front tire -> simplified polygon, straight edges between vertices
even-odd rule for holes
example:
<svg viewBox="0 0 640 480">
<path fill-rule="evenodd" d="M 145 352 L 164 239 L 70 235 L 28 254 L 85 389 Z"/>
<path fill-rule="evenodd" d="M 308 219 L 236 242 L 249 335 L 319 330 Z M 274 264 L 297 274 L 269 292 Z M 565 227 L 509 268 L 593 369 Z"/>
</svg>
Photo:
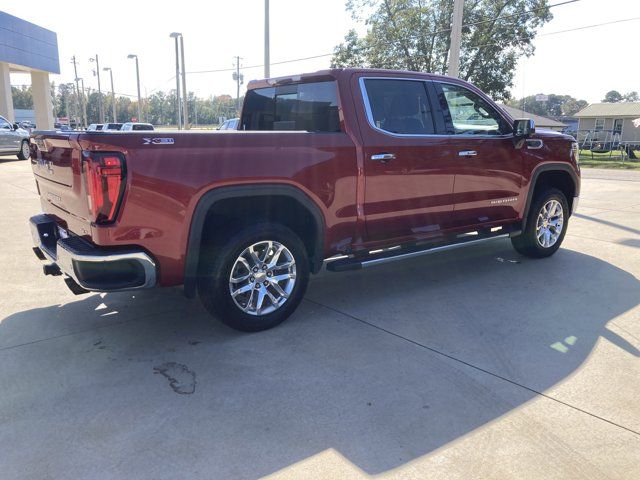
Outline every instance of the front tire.
<svg viewBox="0 0 640 480">
<path fill-rule="evenodd" d="M 203 253 L 198 284 L 199 295 L 206 309 L 225 324 L 239 331 L 254 332 L 272 328 L 284 321 L 293 313 L 303 298 L 309 279 L 309 259 L 305 246 L 299 237 L 287 227 L 271 223 L 263 223 L 243 227 L 226 240 L 217 242 Z"/>
<path fill-rule="evenodd" d="M 21 160 L 28 160 L 30 157 L 30 150 L 29 143 L 27 140 L 23 140 L 21 144 L 21 146 L 20 150 L 17 155 L 18 159 Z"/>
<path fill-rule="evenodd" d="M 520 253 L 531 258 L 542 258 L 550 256 L 558 250 L 562 243 L 565 236 L 569 217 L 568 202 L 563 192 L 554 188 L 548 188 L 535 197 L 528 214 L 526 226 L 522 234 L 511 239 L 513 247 Z"/>
</svg>

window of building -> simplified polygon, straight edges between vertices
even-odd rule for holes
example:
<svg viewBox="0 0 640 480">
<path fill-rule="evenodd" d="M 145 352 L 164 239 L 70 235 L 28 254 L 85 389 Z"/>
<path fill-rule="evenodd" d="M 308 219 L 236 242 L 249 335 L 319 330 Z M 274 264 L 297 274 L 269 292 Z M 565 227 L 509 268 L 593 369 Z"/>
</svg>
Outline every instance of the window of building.
<svg viewBox="0 0 640 480">
<path fill-rule="evenodd" d="M 602 131 L 604 128 L 605 119 L 603 118 L 596 118 L 595 123 L 595 131 Z"/>
<path fill-rule="evenodd" d="M 287 130 L 317 132 L 340 132 L 339 111 L 337 97 L 337 89 L 335 81 L 322 82 L 297 84 L 257 89 L 248 91 L 243 110 L 241 128 L 245 130 Z"/>
<path fill-rule="evenodd" d="M 622 132 L 623 123 L 623 119 L 619 118 L 618 119 L 614 119 L 613 126 L 613 132 L 621 134 Z"/>
<path fill-rule="evenodd" d="M 364 83 L 369 106 L 368 111 L 369 119 L 377 128 L 390 133 L 418 135 L 434 133 L 434 124 L 428 99 L 425 82 L 414 80 L 403 80 L 391 79 L 365 79 Z"/>
</svg>

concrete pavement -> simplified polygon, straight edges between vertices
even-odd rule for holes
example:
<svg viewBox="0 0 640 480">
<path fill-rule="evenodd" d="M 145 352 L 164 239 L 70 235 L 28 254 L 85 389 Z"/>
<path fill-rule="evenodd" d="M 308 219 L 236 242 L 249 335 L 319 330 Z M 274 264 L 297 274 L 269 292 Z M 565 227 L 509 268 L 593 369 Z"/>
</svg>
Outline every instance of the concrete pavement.
<svg viewBox="0 0 640 480">
<path fill-rule="evenodd" d="M 520 256 L 504 241 L 343 274 L 322 273 L 312 279 L 307 297 L 296 314 L 279 328 L 258 334 L 239 334 L 211 320 L 198 302 L 184 299 L 179 288 L 118 294 L 73 296 L 59 278 L 42 276 L 40 262 L 32 255 L 26 219 L 40 209 L 28 163 L 0 158 L 0 263 L 3 273 L 0 303 L 0 463 L 3 478 L 227 478 L 401 478 L 494 479 L 514 478 L 627 479 L 640 477 L 640 254 L 640 172 L 585 171 L 580 213 L 571 220 L 564 247 L 551 259 L 531 260 Z"/>
</svg>

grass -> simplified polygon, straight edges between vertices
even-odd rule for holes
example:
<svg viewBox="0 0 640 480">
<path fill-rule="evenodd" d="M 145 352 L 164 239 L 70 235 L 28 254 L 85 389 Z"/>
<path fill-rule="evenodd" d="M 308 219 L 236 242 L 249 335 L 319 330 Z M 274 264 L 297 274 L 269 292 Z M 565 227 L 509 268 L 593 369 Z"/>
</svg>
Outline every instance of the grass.
<svg viewBox="0 0 640 480">
<path fill-rule="evenodd" d="M 640 170 L 640 160 L 630 160 L 626 155 L 623 157 L 620 151 L 614 151 L 610 153 L 593 153 L 588 150 L 580 150 L 580 163 L 581 167 L 590 168 L 618 169 L 631 170 Z M 636 156 L 640 158 L 640 151 L 635 151 Z"/>
</svg>

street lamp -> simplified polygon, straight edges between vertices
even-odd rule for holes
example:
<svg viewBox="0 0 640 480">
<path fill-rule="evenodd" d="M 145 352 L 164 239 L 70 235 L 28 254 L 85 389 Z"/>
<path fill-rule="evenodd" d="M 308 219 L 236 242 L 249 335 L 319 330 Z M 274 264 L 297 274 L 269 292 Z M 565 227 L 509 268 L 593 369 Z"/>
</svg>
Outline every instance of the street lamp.
<svg viewBox="0 0 640 480">
<path fill-rule="evenodd" d="M 97 77 L 98 88 L 99 98 L 99 115 L 100 123 L 104 123 L 104 116 L 105 118 L 104 110 L 104 106 L 101 89 L 100 76 L 100 70 L 98 56 L 96 53 L 95 58 L 93 57 L 89 58 L 90 63 L 95 61 L 96 67 L 95 73 Z"/>
<path fill-rule="evenodd" d="M 138 122 L 142 121 L 141 107 L 141 103 L 140 82 L 139 69 L 138 56 L 134 54 L 130 54 L 126 57 L 129 59 L 135 59 L 136 70 L 137 86 L 138 101 L 137 110 L 138 118 Z"/>
<path fill-rule="evenodd" d="M 112 106 L 113 122 L 117 124 L 117 114 L 116 109 L 115 94 L 114 89 L 113 76 L 112 69 L 109 67 L 105 67 L 104 66 L 103 71 L 109 71 L 110 75 L 111 86 L 112 100 Z"/>
<path fill-rule="evenodd" d="M 177 126 L 180 131 L 181 128 L 181 112 L 180 89 L 180 71 L 179 48 L 179 42 L 178 38 L 181 37 L 181 33 L 175 32 L 170 34 L 170 38 L 174 38 L 175 42 L 176 69 L 176 108 L 177 122 Z"/>
</svg>

